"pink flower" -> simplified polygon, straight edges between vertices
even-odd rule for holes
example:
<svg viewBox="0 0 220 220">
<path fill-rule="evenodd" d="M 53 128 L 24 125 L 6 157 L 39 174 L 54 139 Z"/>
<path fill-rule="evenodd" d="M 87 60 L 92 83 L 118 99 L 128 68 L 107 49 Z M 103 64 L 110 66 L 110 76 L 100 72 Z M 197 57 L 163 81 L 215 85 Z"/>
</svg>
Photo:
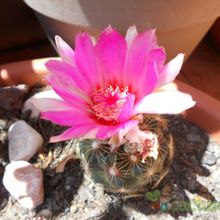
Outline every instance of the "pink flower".
<svg viewBox="0 0 220 220">
<path fill-rule="evenodd" d="M 164 49 L 158 45 L 154 29 L 138 34 L 135 26 L 131 26 L 128 30 L 125 38 L 115 30 L 109 27 L 104 30 L 95 44 L 91 38 L 87 33 L 81 33 L 76 36 L 75 51 L 64 42 L 60 37 L 56 36 L 56 42 L 58 51 L 63 61 L 51 60 L 45 64 L 50 74 L 46 77 L 49 83 L 61 99 L 50 99 L 44 100 L 42 110 L 41 117 L 60 125 L 69 127 L 65 132 L 60 135 L 51 138 L 51 142 L 56 142 L 79 137 L 88 138 L 107 139 L 117 134 L 121 139 L 130 130 L 138 124 L 139 120 L 138 116 L 142 113 L 165 114 L 163 113 L 174 114 L 179 113 L 191 107 L 195 104 L 190 95 L 182 93 L 178 91 L 159 91 L 157 89 L 164 85 L 173 81 L 179 72 L 182 64 L 184 55 L 180 54 L 168 63 L 164 65 L 166 57 Z"/>
</svg>

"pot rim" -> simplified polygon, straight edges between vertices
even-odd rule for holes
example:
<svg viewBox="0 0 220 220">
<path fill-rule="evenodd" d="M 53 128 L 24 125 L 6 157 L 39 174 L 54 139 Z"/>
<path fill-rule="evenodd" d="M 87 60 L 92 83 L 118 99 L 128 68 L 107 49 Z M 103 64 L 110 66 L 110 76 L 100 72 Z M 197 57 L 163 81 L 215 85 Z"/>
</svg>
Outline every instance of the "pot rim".
<svg viewBox="0 0 220 220">
<path fill-rule="evenodd" d="M 126 19 L 127 16 L 131 16 L 136 14 L 137 8 L 140 8 L 139 13 L 143 15 L 138 20 L 144 21 L 145 25 L 135 22 L 139 27 L 146 26 L 156 27 L 161 30 L 166 31 L 173 31 L 177 29 L 184 29 L 188 27 L 192 27 L 204 23 L 213 23 L 219 15 L 219 7 L 220 5 L 218 0 L 213 0 L 211 5 L 209 1 L 199 0 L 191 0 L 190 3 L 184 0 L 174 1 L 163 1 L 153 2 L 144 0 L 140 1 L 136 4 L 132 1 L 127 1 L 126 8 L 124 11 L 123 0 L 120 4 L 120 1 L 111 3 L 102 2 L 93 0 L 93 4 L 96 9 L 91 11 L 91 2 L 82 2 L 78 0 L 61 2 L 54 2 L 50 0 L 46 0 L 42 2 L 34 0 L 24 0 L 25 4 L 35 11 L 40 20 L 44 20 L 45 17 L 56 21 L 63 22 L 67 24 L 87 27 L 93 27 L 97 29 L 103 29 L 109 22 L 117 27 L 117 22 L 115 22 L 115 16 L 119 15 L 117 21 Z M 107 23 L 103 28 L 103 23 L 100 24 L 100 17 L 103 17 L 103 14 L 108 16 Z M 155 11 L 160 15 L 161 16 L 155 16 Z M 188 16 L 184 16 L 187 10 Z M 201 7 L 198 10 L 198 5 Z M 62 5 L 62 10 L 59 9 Z M 116 13 L 109 13 L 113 11 Z"/>
<path fill-rule="evenodd" d="M 163 88 L 167 90 L 173 89 L 181 91 L 190 94 L 196 102 L 196 105 L 183 113 L 184 117 L 188 120 L 196 124 L 205 130 L 211 135 L 213 139 L 220 143 L 220 101 L 219 101 L 207 94 L 183 82 L 177 80 Z M 50 57 L 48 58 L 43 58 L 14 62 L 2 65 L 0 65 L 0 86 L 7 86 L 19 84 L 26 84 L 32 86 L 37 83 L 42 84 L 47 84 L 44 78 L 47 73 L 46 68 L 44 64 L 51 59 L 60 59 L 57 57 Z"/>
</svg>

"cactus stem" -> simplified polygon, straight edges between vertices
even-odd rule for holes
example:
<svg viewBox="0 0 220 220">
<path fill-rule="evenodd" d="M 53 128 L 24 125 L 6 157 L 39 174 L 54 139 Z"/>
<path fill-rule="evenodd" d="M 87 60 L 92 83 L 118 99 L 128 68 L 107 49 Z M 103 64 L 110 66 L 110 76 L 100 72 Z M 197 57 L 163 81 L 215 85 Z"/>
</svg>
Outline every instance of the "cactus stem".
<svg viewBox="0 0 220 220">
<path fill-rule="evenodd" d="M 96 150 L 100 148 L 100 144 L 96 141 L 95 140 L 92 144 L 92 149 L 95 150 Z"/>
<path fill-rule="evenodd" d="M 140 143 L 132 142 L 126 139 L 124 142 L 112 151 L 108 140 L 104 140 L 88 139 L 81 141 L 77 147 L 77 153 L 82 160 L 85 171 L 86 174 L 91 175 L 91 178 L 97 183 L 101 183 L 107 191 L 120 194 L 124 198 L 139 196 L 146 190 L 156 187 L 168 172 L 174 153 L 172 136 L 169 131 L 166 125 L 167 121 L 160 116 L 154 115 L 147 115 L 143 115 L 143 120 L 139 125 L 140 130 L 144 132 L 148 132 L 155 136 L 156 142 L 150 139 L 149 142 Z M 157 147 L 158 153 L 156 158 L 150 154 L 154 145 Z"/>
<path fill-rule="evenodd" d="M 112 167 L 110 167 L 108 171 L 110 175 L 115 176 L 119 176 L 120 172 L 119 173 L 119 169 L 116 168 L 114 164 Z"/>
<path fill-rule="evenodd" d="M 130 155 L 130 157 L 131 161 L 136 162 L 138 159 L 139 158 L 135 155 L 134 154 Z"/>
</svg>

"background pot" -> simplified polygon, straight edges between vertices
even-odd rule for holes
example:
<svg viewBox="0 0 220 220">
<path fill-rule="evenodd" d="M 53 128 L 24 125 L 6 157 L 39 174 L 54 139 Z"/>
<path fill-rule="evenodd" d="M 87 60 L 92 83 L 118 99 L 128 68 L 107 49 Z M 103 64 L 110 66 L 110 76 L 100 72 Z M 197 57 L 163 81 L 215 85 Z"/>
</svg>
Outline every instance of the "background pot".
<svg viewBox="0 0 220 220">
<path fill-rule="evenodd" d="M 183 92 L 191 94 L 193 98 L 197 103 L 196 106 L 186 111 L 184 114 L 187 119 L 195 123 L 200 126 L 204 129 L 210 134 L 220 143 L 220 102 L 208 95 L 182 82 L 175 81 L 175 83 L 169 84 L 164 88 L 168 90 L 177 89 Z M 39 59 L 17 62 L 0 66 L 0 86 L 5 86 L 12 85 L 20 83 L 25 83 L 29 85 L 33 85 L 36 83 L 46 84 L 45 83 L 44 77 L 47 72 L 46 67 L 45 69 L 44 63 L 52 58 L 45 58 L 43 59 Z"/>
<path fill-rule="evenodd" d="M 155 1 L 147 0 L 120 0 L 114 1 L 92 0 L 87 1 L 85 0 L 45 0 L 41 1 L 37 0 L 24 0 L 29 6 L 35 10 L 40 21 L 50 40 L 53 41 L 56 34 L 62 36 L 68 43 L 73 44 L 73 35 L 80 31 L 85 30 L 96 36 L 100 30 L 110 24 L 115 27 L 123 33 L 124 33 L 129 26 L 135 24 L 138 28 L 139 32 L 149 28 L 156 28 L 160 44 L 163 45 L 168 53 L 168 60 L 180 52 L 185 53 L 187 58 L 220 14 L 220 0 L 212 0 L 208 1 L 204 0 L 192 0 L 188 1 L 182 0 L 159 0 Z"/>
<path fill-rule="evenodd" d="M 217 48 L 220 53 L 220 16 L 215 22 L 210 31 L 210 34 L 212 42 L 215 48 Z"/>
</svg>

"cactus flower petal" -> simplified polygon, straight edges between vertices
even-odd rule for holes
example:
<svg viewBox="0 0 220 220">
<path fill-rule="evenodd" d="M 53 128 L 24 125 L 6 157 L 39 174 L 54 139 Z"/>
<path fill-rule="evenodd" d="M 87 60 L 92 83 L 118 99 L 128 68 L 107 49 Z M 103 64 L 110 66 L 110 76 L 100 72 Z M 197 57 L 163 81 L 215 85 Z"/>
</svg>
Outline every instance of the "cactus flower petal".
<svg viewBox="0 0 220 220">
<path fill-rule="evenodd" d="M 47 79 L 54 90 L 60 98 L 59 102 L 52 101 L 49 108 L 40 108 L 42 118 L 49 120 L 57 124 L 70 127 L 63 134 L 51 138 L 51 141 L 61 141 L 73 138 L 86 138 L 91 137 L 101 139 L 105 139 L 113 137 L 110 141 L 120 143 L 123 141 L 123 137 L 139 123 L 140 114 L 145 113 L 163 114 L 166 113 L 179 113 L 191 107 L 195 104 L 190 95 L 175 91 L 165 91 L 157 92 L 159 87 L 168 83 L 174 79 L 179 72 L 183 61 L 183 57 L 182 53 L 165 65 L 166 54 L 163 48 L 158 46 L 155 30 L 149 30 L 139 34 L 135 26 L 129 28 L 125 38 L 109 25 L 101 34 L 97 42 L 93 41 L 88 33 L 79 33 L 76 37 L 75 50 L 71 49 L 60 37 L 56 36 L 56 42 L 58 51 L 61 57 L 61 61 L 55 60 L 51 60 L 45 64 L 49 72 Z"/>
<path fill-rule="evenodd" d="M 54 98 L 36 98 L 34 97 L 30 99 L 31 103 L 39 110 L 37 111 L 44 113 L 42 112 L 54 111 L 54 106 L 56 106 L 56 111 L 60 112 L 61 111 L 66 111 L 74 109 L 72 107 L 72 106 L 62 100 Z"/>
<path fill-rule="evenodd" d="M 125 39 L 127 43 L 127 46 L 129 49 L 133 41 L 138 34 L 137 30 L 135 25 L 131 26 L 130 26 L 127 31 Z"/>
<path fill-rule="evenodd" d="M 144 113 L 155 114 L 177 114 L 195 105 L 195 103 L 192 99 L 192 97 L 188 94 L 183 93 L 178 91 L 165 91 L 163 92 L 158 92 L 152 93 L 149 95 L 145 97 L 136 104 L 133 114 Z"/>
<path fill-rule="evenodd" d="M 153 49 L 157 48 L 157 42 L 155 32 L 155 30 L 149 30 L 136 36 L 131 43 L 130 47 L 127 52 L 125 68 L 125 78 L 124 80 L 126 85 L 128 85 L 138 92 L 137 87 L 139 85 L 138 83 L 141 79 L 145 77 L 150 79 L 149 81 L 151 81 L 153 85 L 155 82 L 156 75 L 154 71 L 152 72 L 153 68 L 152 67 L 152 62 L 148 63 L 148 58 L 150 53 Z M 149 85 L 149 82 L 144 86 L 149 90 L 153 88 L 148 89 Z M 138 89 L 144 89 L 143 85 Z M 144 93 L 139 95 L 144 96 Z M 151 66 L 149 69 L 149 64 L 151 64 Z"/>
<path fill-rule="evenodd" d="M 124 66 L 127 47 L 125 39 L 116 31 L 110 27 L 108 27 L 100 36 L 98 41 L 95 47 L 96 54 L 98 61 L 99 64 L 102 71 L 102 75 L 103 75 L 106 82 L 106 80 L 110 83 L 120 82 L 122 80 L 123 74 L 123 68 Z"/>
<path fill-rule="evenodd" d="M 126 98 L 126 100 L 124 104 L 122 109 L 118 118 L 121 122 L 126 121 L 128 118 L 132 117 L 133 110 L 135 101 L 135 95 L 129 94 Z"/>
<path fill-rule="evenodd" d="M 55 40 L 57 47 L 58 52 L 62 60 L 71 65 L 76 66 L 74 57 L 75 57 L 73 49 L 60 37 L 59 36 L 55 36 Z"/>
<path fill-rule="evenodd" d="M 69 110 L 61 111 L 51 111 L 43 112 L 41 113 L 41 117 L 42 119 L 46 119 L 51 121 L 54 123 L 64 126 L 71 126 L 83 123 L 86 123 L 90 121 L 93 122 L 93 120 L 89 117 L 88 113 L 79 110 L 73 109 Z"/>
<path fill-rule="evenodd" d="M 94 129 L 94 124 L 93 124 L 85 123 L 87 124 L 82 124 L 71 127 L 61 134 L 56 136 L 51 137 L 50 142 L 57 142 L 64 141 L 69 139 L 76 138 L 81 136 L 85 136 L 86 134 L 92 132 L 90 131 Z M 91 137 L 89 138 L 94 138 L 94 135 L 93 137 L 89 136 Z"/>
<path fill-rule="evenodd" d="M 179 54 L 173 59 L 169 62 L 162 68 L 160 73 L 159 74 L 157 83 L 156 87 L 161 87 L 173 81 L 179 73 L 182 65 L 183 63 L 184 58 L 184 54 L 180 53 L 182 54 Z"/>
<path fill-rule="evenodd" d="M 89 88 L 85 81 L 82 77 L 78 77 L 74 70 L 66 63 L 59 61 L 51 60 L 47 62 L 46 66 L 49 71 L 53 72 L 53 74 L 49 74 L 47 77 L 48 82 L 52 85 L 52 87 L 57 94 L 64 100 L 69 103 L 72 103 L 72 106 L 76 106 L 75 107 L 84 105 L 85 102 L 89 102 L 90 98 L 89 97 L 84 91 Z M 73 77 L 74 74 L 74 79 Z"/>
<path fill-rule="evenodd" d="M 117 126 L 100 126 L 100 128 L 98 132 L 97 133 L 96 137 L 99 139 L 106 139 L 110 137 L 111 137 L 117 133 L 127 134 L 126 133 L 129 129 L 130 131 L 130 129 L 138 124 L 138 121 L 136 120 L 129 120 L 126 122 L 122 123 Z M 118 136 L 122 137 L 125 135 L 120 135 Z"/>
<path fill-rule="evenodd" d="M 76 36 L 76 40 L 75 57 L 76 62 L 78 69 L 78 73 L 82 75 L 90 85 L 91 87 L 95 87 L 99 81 L 100 80 L 100 74 L 98 74 L 98 69 L 97 69 L 95 52 L 94 47 L 92 41 L 90 37 L 87 33 L 81 33 Z"/>
</svg>

